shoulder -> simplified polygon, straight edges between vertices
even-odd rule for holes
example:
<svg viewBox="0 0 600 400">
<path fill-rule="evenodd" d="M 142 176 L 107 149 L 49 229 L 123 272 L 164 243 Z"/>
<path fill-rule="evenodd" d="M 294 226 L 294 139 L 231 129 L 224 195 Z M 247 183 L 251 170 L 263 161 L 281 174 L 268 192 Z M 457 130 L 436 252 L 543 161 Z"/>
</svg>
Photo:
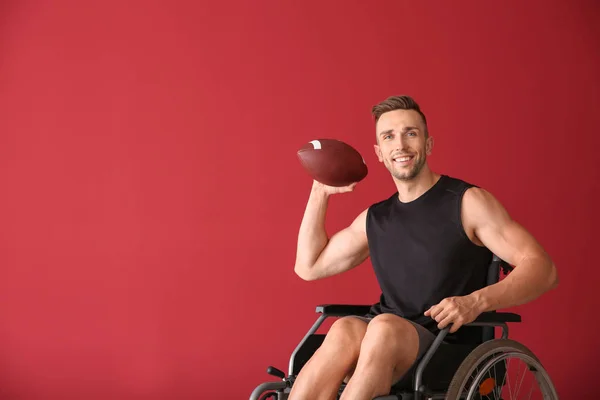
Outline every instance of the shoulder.
<svg viewBox="0 0 600 400">
<path fill-rule="evenodd" d="M 490 206 L 498 200 L 487 190 L 475 184 L 465 180 L 449 176 L 445 176 L 445 182 L 446 190 L 452 192 L 460 197 L 464 205 L 471 207 L 484 206 Z"/>
<path fill-rule="evenodd" d="M 479 245 L 482 245 L 479 238 L 479 233 L 490 229 L 497 230 L 511 223 L 511 217 L 498 199 L 488 190 L 479 186 L 463 180 L 457 179 L 453 179 L 456 193 L 459 198 L 460 210 L 460 217 L 464 230 L 472 241 Z"/>
<path fill-rule="evenodd" d="M 461 196 L 465 193 L 465 191 L 471 188 L 478 188 L 478 186 L 472 183 L 465 180 L 450 176 L 446 175 L 443 175 L 443 185 L 446 191 L 448 191 Z"/>
<path fill-rule="evenodd" d="M 466 189 L 462 200 L 463 216 L 466 223 L 472 227 L 476 227 L 482 224 L 488 224 L 496 222 L 506 221 L 510 219 L 508 213 L 504 207 L 496 197 L 486 189 L 477 186 L 473 186 Z"/>
<path fill-rule="evenodd" d="M 501 207 L 501 205 L 499 201 L 492 193 L 485 189 L 477 186 L 472 186 L 466 190 L 464 196 L 463 200 L 466 205 L 473 208 L 475 210 L 483 211 L 486 209 Z"/>
</svg>

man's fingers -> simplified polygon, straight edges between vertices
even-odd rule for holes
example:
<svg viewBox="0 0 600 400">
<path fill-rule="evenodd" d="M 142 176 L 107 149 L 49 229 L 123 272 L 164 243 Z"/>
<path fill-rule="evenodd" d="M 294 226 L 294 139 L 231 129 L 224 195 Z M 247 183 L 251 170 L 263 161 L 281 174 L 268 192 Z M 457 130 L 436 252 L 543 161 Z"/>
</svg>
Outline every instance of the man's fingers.
<svg viewBox="0 0 600 400">
<path fill-rule="evenodd" d="M 453 304 L 445 304 L 440 303 L 440 304 L 434 306 L 427 311 L 425 315 L 429 315 L 429 316 L 437 321 L 441 321 L 437 318 L 440 314 L 447 315 L 447 313 L 451 313 L 455 312 L 456 308 Z"/>
<path fill-rule="evenodd" d="M 467 322 L 471 320 L 468 314 L 468 310 L 465 310 L 464 304 L 461 301 L 462 297 L 448 297 L 450 298 L 445 298 L 437 304 L 430 307 L 425 313 L 425 315 L 430 317 L 438 323 L 438 329 L 444 329 L 451 325 L 448 333 L 454 333 Z"/>
<path fill-rule="evenodd" d="M 434 306 L 429 310 L 429 316 L 434 319 L 435 319 L 438 314 L 444 310 L 444 309 L 442 306 L 438 305 Z"/>
<path fill-rule="evenodd" d="M 438 320 L 438 329 L 443 329 L 449 325 L 450 323 L 454 323 L 454 318 L 456 317 L 452 314 L 448 314 L 450 315 L 446 315 Z"/>
<path fill-rule="evenodd" d="M 441 309 L 440 311 L 433 316 L 432 317 L 435 321 L 440 322 L 446 318 L 450 315 L 450 310 L 446 309 Z"/>
<path fill-rule="evenodd" d="M 438 323 L 438 329 L 443 329 L 447 327 L 451 324 L 451 326 L 449 330 L 449 333 L 455 333 L 463 324 L 462 318 L 459 317 L 454 314 L 452 314 L 443 319 L 442 321 Z"/>
<path fill-rule="evenodd" d="M 342 188 L 341 191 L 344 192 L 350 192 L 354 190 L 354 189 L 358 183 L 359 182 L 355 182 L 347 186 Z"/>
<path fill-rule="evenodd" d="M 437 312 L 443 308 L 440 304 L 436 304 L 432 306 L 423 314 L 426 316 L 432 316 L 434 312 L 438 311 Z"/>
<path fill-rule="evenodd" d="M 462 322 L 458 321 L 454 321 L 452 324 L 452 326 L 449 331 L 449 333 L 454 333 L 462 326 Z"/>
</svg>

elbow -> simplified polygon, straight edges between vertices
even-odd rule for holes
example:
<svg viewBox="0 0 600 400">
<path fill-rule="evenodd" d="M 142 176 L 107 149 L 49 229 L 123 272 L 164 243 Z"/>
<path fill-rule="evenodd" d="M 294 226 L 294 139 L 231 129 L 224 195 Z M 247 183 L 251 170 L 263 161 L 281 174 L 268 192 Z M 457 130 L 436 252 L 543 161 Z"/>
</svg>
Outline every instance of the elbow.
<svg viewBox="0 0 600 400">
<path fill-rule="evenodd" d="M 305 281 L 311 281 L 316 280 L 316 277 L 312 274 L 311 273 L 311 268 L 296 265 L 294 268 L 294 271 L 298 277 Z"/>
</svg>

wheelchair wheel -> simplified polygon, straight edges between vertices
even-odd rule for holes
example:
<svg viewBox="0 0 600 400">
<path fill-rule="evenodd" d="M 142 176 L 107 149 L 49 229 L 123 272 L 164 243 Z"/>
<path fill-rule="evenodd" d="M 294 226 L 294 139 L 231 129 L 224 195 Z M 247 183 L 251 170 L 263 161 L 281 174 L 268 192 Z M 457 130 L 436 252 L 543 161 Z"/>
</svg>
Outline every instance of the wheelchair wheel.
<svg viewBox="0 0 600 400">
<path fill-rule="evenodd" d="M 473 350 L 463 361 L 454 376 L 449 386 L 446 396 L 446 400 L 509 400 L 525 398 L 530 399 L 558 400 L 557 393 L 549 376 L 538 359 L 526 346 L 509 339 L 498 339 L 483 343 Z"/>
</svg>

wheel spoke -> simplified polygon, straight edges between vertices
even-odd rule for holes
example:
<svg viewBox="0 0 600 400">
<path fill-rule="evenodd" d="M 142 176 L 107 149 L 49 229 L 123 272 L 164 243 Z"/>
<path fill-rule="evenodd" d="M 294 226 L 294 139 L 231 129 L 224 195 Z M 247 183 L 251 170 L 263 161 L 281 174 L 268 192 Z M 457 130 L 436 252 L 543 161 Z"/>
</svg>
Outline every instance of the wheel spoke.
<svg viewBox="0 0 600 400">
<path fill-rule="evenodd" d="M 527 347 L 510 339 L 497 339 L 481 344 L 467 356 L 455 374 L 447 392 L 447 399 L 455 400 L 460 398 L 465 400 L 484 399 L 508 400 L 517 399 L 538 399 L 539 391 L 545 400 L 557 400 L 558 398 L 552 382 L 545 369 Z M 519 365 L 515 367 L 510 359 L 514 357 Z M 531 383 L 526 382 L 525 379 L 531 379 Z M 540 390 L 535 390 L 535 386 L 539 386 Z M 519 364 L 524 363 L 524 368 Z"/>
<path fill-rule="evenodd" d="M 529 392 L 528 400 L 529 399 L 531 399 L 531 395 L 533 391 L 534 387 L 533 384 L 533 380 L 532 382 L 532 386 Z"/>
<path fill-rule="evenodd" d="M 520 392 L 521 387 L 527 370 L 529 370 L 529 369 L 528 365 L 525 365 L 525 369 L 524 374 L 523 374 L 519 383 L 518 388 L 516 392 L 516 399 L 520 398 L 518 396 L 518 395 Z M 519 370 L 520 372 L 520 367 Z"/>
<path fill-rule="evenodd" d="M 512 399 L 512 392 L 511 388 L 509 375 L 508 371 L 509 371 L 510 360 L 509 358 L 507 365 L 505 373 L 505 377 L 508 388 L 509 395 L 510 395 Z"/>
<path fill-rule="evenodd" d="M 520 368 L 520 364 L 518 364 L 517 371 L 516 376 L 515 374 L 514 381 L 515 379 L 514 391 L 510 393 L 510 399 L 515 399 L 517 395 L 518 391 L 518 384 L 517 380 L 519 375 Z"/>
<path fill-rule="evenodd" d="M 493 391 L 494 399 L 499 400 L 499 392 L 497 397 L 497 394 L 496 396 L 498 385 L 497 386 L 498 381 L 497 376 L 496 370 L 497 372 L 497 368 L 494 368 L 493 371 L 494 377 L 493 375 L 494 382 L 494 386 Z"/>
</svg>

